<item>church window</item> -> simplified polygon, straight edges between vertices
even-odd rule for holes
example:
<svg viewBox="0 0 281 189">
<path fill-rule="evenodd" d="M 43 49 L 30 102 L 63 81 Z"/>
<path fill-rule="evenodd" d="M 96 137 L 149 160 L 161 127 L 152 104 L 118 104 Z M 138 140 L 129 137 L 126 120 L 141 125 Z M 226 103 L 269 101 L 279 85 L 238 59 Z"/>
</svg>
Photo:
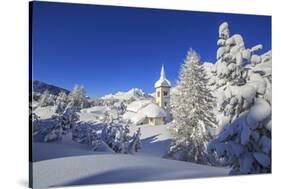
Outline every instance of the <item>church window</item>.
<svg viewBox="0 0 281 189">
<path fill-rule="evenodd" d="M 166 91 L 165 90 L 163 95 L 165 96 L 168 96 L 168 92 Z"/>
<path fill-rule="evenodd" d="M 160 97 L 160 92 L 158 90 L 157 95 L 157 97 Z"/>
</svg>

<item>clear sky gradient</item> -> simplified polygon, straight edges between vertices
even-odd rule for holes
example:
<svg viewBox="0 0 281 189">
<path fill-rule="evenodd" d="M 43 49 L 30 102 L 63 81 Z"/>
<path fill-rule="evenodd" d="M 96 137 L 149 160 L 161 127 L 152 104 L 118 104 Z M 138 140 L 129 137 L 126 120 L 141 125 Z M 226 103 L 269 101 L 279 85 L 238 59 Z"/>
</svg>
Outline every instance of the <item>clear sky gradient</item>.
<svg viewBox="0 0 281 189">
<path fill-rule="evenodd" d="M 34 2 L 33 15 L 33 79 L 45 82 L 69 89 L 73 88 L 74 84 L 82 84 L 86 88 L 87 94 L 92 97 L 128 90 L 132 88 L 140 88 L 149 93 L 154 91 L 154 82 L 159 79 L 161 64 L 165 64 L 166 77 L 174 84 L 177 79 L 179 68 L 185 57 L 187 50 L 192 47 L 200 54 L 202 61 L 215 62 L 219 25 L 226 20 L 229 24 L 231 34 L 238 33 L 242 34 L 245 44 L 249 48 L 259 43 L 263 44 L 264 48 L 261 53 L 271 50 L 271 16 L 257 16 L 230 14 L 221 14 L 201 12 L 182 11 L 151 9 L 73 4 L 38 2 Z"/>
</svg>

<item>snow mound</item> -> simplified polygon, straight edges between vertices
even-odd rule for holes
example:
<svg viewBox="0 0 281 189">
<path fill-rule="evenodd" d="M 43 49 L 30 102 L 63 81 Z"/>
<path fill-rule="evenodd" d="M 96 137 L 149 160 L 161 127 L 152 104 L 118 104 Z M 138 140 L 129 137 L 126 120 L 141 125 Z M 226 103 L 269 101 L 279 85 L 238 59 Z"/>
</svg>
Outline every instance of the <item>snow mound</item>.
<svg viewBox="0 0 281 189">
<path fill-rule="evenodd" d="M 137 153 L 134 155 L 141 156 L 147 156 L 162 157 L 167 154 L 172 138 L 169 128 L 169 126 L 165 125 L 157 125 L 153 126 L 149 125 L 140 125 L 136 126 L 132 126 L 131 129 L 131 133 L 135 133 L 139 127 L 141 130 L 141 135 L 142 149 Z"/>
<path fill-rule="evenodd" d="M 65 143 L 45 143 L 37 142 L 33 143 L 33 152 L 32 157 L 35 162 L 47 160 L 52 159 L 63 158 L 73 156 L 89 155 L 93 154 L 106 153 L 114 153 L 109 151 L 101 152 L 95 152 L 88 147 L 88 146 L 84 144 L 80 144 L 75 142 L 69 141 L 68 143 L 64 142 Z"/>
<path fill-rule="evenodd" d="M 106 106 L 94 106 L 94 107 L 83 109 L 80 111 L 83 112 L 94 113 L 98 113 L 102 114 L 105 113 L 105 112 L 110 110 L 110 108 Z"/>
<path fill-rule="evenodd" d="M 41 118 L 39 119 L 48 119 L 55 115 L 56 115 L 54 106 L 48 106 L 44 107 L 37 107 L 34 111 L 35 114 Z"/>
<path fill-rule="evenodd" d="M 98 122 L 102 120 L 103 119 L 106 112 L 110 113 L 113 117 L 117 117 L 118 113 L 116 109 L 113 109 L 107 106 L 96 106 L 89 108 L 81 109 L 79 113 L 80 119 L 80 121 L 85 122 Z"/>
<path fill-rule="evenodd" d="M 41 188 L 61 186 L 72 185 L 93 184 L 110 183 L 133 182 L 160 180 L 175 179 L 222 176 L 226 176 L 229 170 L 224 168 L 219 168 L 178 161 L 152 157 L 137 156 L 118 154 L 101 154 L 99 155 L 91 155 L 79 156 L 55 159 L 44 161 L 34 163 L 33 168 L 34 177 L 33 179 L 35 188 Z"/>
</svg>

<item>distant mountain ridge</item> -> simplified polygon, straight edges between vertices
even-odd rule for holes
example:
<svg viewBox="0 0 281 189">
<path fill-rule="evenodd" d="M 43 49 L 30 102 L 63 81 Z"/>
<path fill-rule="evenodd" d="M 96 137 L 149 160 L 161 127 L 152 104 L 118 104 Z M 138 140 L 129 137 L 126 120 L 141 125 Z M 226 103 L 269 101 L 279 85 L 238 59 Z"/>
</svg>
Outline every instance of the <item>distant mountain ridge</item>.
<svg viewBox="0 0 281 189">
<path fill-rule="evenodd" d="M 118 92 L 114 94 L 109 94 L 102 97 L 100 98 L 104 100 L 110 99 L 127 100 L 131 99 L 132 98 L 139 99 L 154 98 L 148 94 L 144 93 L 141 89 L 137 88 L 133 88 L 128 91 L 124 92 Z"/>
<path fill-rule="evenodd" d="M 48 84 L 44 82 L 36 80 L 35 80 L 31 83 L 33 84 L 32 88 L 32 92 L 41 93 L 41 94 L 46 90 L 47 90 L 51 93 L 49 94 L 57 95 L 61 92 L 66 92 L 64 93 L 68 94 L 71 92 L 68 90 L 54 85 Z"/>
</svg>

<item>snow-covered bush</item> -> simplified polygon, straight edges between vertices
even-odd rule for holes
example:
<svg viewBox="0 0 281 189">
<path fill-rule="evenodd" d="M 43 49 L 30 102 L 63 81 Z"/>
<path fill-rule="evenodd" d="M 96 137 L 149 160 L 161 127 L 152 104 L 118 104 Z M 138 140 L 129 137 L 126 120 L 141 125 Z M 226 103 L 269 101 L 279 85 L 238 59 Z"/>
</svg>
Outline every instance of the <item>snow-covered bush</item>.
<svg viewBox="0 0 281 189">
<path fill-rule="evenodd" d="M 88 134 L 87 137 L 88 143 L 92 149 L 92 150 L 97 151 L 98 151 L 101 145 L 102 145 L 102 141 L 100 135 L 98 135 L 98 133 L 94 130 L 92 130 L 86 133 Z"/>
<path fill-rule="evenodd" d="M 137 131 L 138 134 L 134 134 L 133 138 L 129 135 L 130 131 L 129 129 L 130 125 L 131 124 L 127 121 L 123 121 L 120 117 L 114 118 L 111 116 L 107 116 L 106 121 L 107 119 L 106 125 L 103 129 L 101 135 L 103 140 L 114 152 L 121 153 L 132 153 L 137 152 L 140 148 L 140 140 L 136 140 L 138 139 L 136 138 L 140 136 L 140 132 L 141 131 Z"/>
<path fill-rule="evenodd" d="M 208 155 L 206 148 L 207 144 L 211 138 L 210 129 L 211 128 L 215 127 L 216 123 L 212 110 L 215 104 L 215 100 L 207 86 L 207 82 L 206 75 L 200 62 L 200 57 L 194 50 L 190 49 L 184 62 L 181 67 L 179 78 L 176 88 L 177 89 L 173 95 L 171 109 L 174 120 L 171 126 L 174 138 L 167 155 L 173 158 L 188 161 L 205 164 L 214 163 L 214 158 Z"/>
<path fill-rule="evenodd" d="M 130 134 L 130 122 L 123 120 L 119 115 L 117 117 L 106 111 L 102 123 L 79 123 L 72 132 L 72 136 L 74 141 L 85 144 L 89 146 L 91 150 L 98 151 L 111 151 L 117 153 L 133 153 L 139 151 L 141 147 L 140 135 L 141 134 L 139 129 L 132 137 Z"/>
<path fill-rule="evenodd" d="M 132 138 L 132 140 L 129 146 L 129 150 L 128 148 L 129 153 L 131 153 L 138 152 L 142 147 L 140 138 L 141 134 L 141 131 L 139 127 L 136 133 L 135 132 Z"/>
<path fill-rule="evenodd" d="M 39 119 L 40 117 L 36 115 L 38 114 L 32 113 L 30 114 L 30 115 L 32 126 L 32 134 L 35 135 L 39 132 L 40 128 L 39 125 L 40 127 L 40 123 Z"/>
<path fill-rule="evenodd" d="M 118 114 L 123 115 L 126 111 L 127 106 L 126 106 L 124 102 L 116 102 L 114 105 L 114 106 L 117 110 Z"/>
<path fill-rule="evenodd" d="M 46 142 L 48 142 L 58 140 L 62 140 L 63 136 L 67 135 L 68 133 L 72 133 L 72 129 L 76 126 L 76 123 L 79 119 L 79 117 L 74 108 L 66 108 L 63 113 L 58 114 L 60 115 L 54 116 L 56 123 L 55 125 L 47 135 L 45 135 L 44 140 Z"/>
<path fill-rule="evenodd" d="M 86 123 L 78 123 L 78 124 L 72 131 L 72 137 L 73 141 L 84 144 L 86 144 L 89 146 L 90 150 L 97 151 L 103 151 L 101 152 L 108 151 L 113 152 L 108 146 L 102 139 L 101 136 L 101 132 L 103 127 L 104 126 L 100 124 Z"/>
<path fill-rule="evenodd" d="M 63 112 L 62 112 L 57 115 L 53 116 L 51 119 L 45 120 L 38 120 L 38 119 L 33 121 L 33 126 L 36 125 L 36 129 L 33 129 L 33 137 L 35 141 L 49 142 L 62 140 L 64 136 L 70 133 L 71 134 L 72 133 L 72 129 L 76 127 L 76 123 L 79 119 L 79 117 L 75 109 L 67 107 Z"/>
<path fill-rule="evenodd" d="M 217 55 L 217 60 L 214 75 L 216 79 L 214 91 L 218 99 L 217 108 L 218 112 L 217 117 L 221 131 L 217 137 L 213 141 L 209 143 L 208 149 L 209 153 L 214 152 L 224 160 L 225 165 L 229 165 L 232 169 L 230 174 L 246 174 L 271 172 L 271 54 L 261 55 L 255 53 L 262 48 L 262 45 L 257 45 L 249 49 L 246 49 L 241 35 L 235 34 L 231 36 L 229 30 L 227 23 L 222 23 L 219 29 L 219 39 L 218 43 L 219 47 Z M 226 50 L 219 50 L 223 48 Z"/>
</svg>

